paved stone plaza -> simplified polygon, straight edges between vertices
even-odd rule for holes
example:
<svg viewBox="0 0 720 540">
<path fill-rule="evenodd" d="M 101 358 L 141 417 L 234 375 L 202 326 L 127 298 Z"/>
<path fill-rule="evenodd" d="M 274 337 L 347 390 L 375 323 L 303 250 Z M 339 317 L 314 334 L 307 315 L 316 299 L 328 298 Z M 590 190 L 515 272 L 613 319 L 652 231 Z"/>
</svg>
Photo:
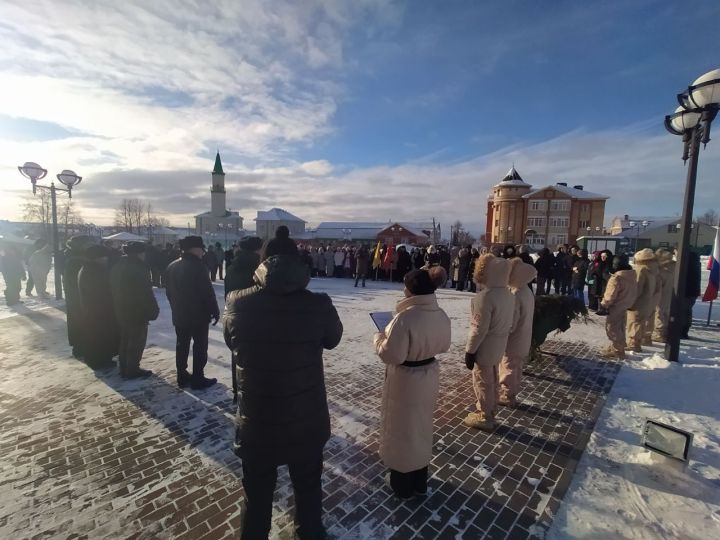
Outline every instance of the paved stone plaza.
<svg viewBox="0 0 720 540">
<path fill-rule="evenodd" d="M 220 384 L 208 391 L 195 393 L 178 389 L 174 383 L 173 328 L 164 320 L 152 327 L 144 364 L 156 374 L 146 381 L 124 381 L 114 372 L 96 374 L 68 355 L 62 311 L 53 307 L 0 319 L 0 352 L 0 366 L 5 378 L 0 384 L 0 492 L 0 536 L 7 538 L 237 538 L 242 491 L 240 462 L 230 450 L 233 433 L 229 362 L 218 328 L 211 331 L 210 375 L 221 377 Z M 441 395 L 435 421 L 436 441 L 428 498 L 397 501 L 384 485 L 384 469 L 377 456 L 379 407 L 384 366 L 372 355 L 368 329 L 349 325 L 343 316 L 369 293 L 333 297 L 347 328 L 340 348 L 326 353 L 327 383 L 334 435 L 327 446 L 324 484 L 326 523 L 333 538 L 525 538 L 542 535 L 552 521 L 620 365 L 597 359 L 597 352 L 584 345 L 549 343 L 545 349 L 556 354 L 527 367 L 520 408 L 499 413 L 500 427 L 491 436 L 462 426 L 462 419 L 474 401 L 462 353 L 463 337 L 454 327 L 453 348 L 442 360 Z M 292 494 L 286 469 L 279 475 L 272 534 L 278 538 L 292 538 Z M 469 294 L 447 292 L 446 300 L 466 309 Z M 357 349 L 366 351 L 353 362 Z"/>
</svg>

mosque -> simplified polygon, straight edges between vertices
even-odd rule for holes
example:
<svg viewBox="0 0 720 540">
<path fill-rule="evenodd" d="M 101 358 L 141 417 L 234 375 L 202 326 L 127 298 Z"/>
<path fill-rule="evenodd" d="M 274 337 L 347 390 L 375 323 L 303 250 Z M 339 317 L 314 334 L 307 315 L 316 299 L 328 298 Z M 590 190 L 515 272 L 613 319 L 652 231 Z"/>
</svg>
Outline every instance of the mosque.
<svg viewBox="0 0 720 540">
<path fill-rule="evenodd" d="M 243 235 L 243 218 L 235 211 L 229 211 L 226 206 L 225 177 L 219 152 L 217 152 L 212 173 L 211 196 L 211 211 L 195 215 L 195 233 L 203 237 L 207 243 L 219 241 L 226 245 L 229 240 L 235 240 Z"/>
</svg>

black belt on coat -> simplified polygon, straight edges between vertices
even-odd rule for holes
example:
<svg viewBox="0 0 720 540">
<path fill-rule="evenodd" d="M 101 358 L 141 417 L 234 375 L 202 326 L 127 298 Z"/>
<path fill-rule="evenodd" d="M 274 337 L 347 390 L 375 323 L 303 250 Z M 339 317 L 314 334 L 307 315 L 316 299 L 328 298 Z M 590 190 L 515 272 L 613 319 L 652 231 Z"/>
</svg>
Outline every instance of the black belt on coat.
<svg viewBox="0 0 720 540">
<path fill-rule="evenodd" d="M 399 365 L 409 367 L 419 367 L 424 366 L 430 364 L 436 360 L 435 356 L 430 358 L 417 361 L 406 361 Z"/>
</svg>

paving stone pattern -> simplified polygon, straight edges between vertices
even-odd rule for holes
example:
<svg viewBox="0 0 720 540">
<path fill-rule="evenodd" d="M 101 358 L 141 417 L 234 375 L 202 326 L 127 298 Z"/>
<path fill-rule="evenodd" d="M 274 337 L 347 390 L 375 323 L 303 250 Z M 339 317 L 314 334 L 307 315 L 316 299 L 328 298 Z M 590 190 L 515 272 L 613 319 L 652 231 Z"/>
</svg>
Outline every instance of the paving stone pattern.
<svg viewBox="0 0 720 540">
<path fill-rule="evenodd" d="M 233 431 L 229 389 L 219 384 L 215 390 L 195 394 L 177 389 L 172 368 L 158 369 L 152 361 L 171 365 L 172 352 L 150 346 L 145 361 L 157 374 L 146 381 L 123 381 L 115 374 L 104 374 L 97 383 L 111 387 L 111 393 L 89 383 L 82 391 L 57 380 L 38 394 L 0 393 L 0 492 L 5 492 L 0 510 L 0 538 L 237 538 L 242 492 L 240 463 L 230 449 Z M 440 399 L 435 421 L 437 440 L 431 472 L 429 497 L 402 502 L 394 498 L 384 484 L 385 470 L 377 456 L 382 367 L 379 362 L 347 373 L 328 370 L 327 381 L 334 434 L 327 446 L 324 480 L 326 523 L 333 538 L 525 538 L 543 534 L 553 519 L 620 365 L 597 359 L 597 352 L 583 345 L 549 344 L 545 349 L 557 353 L 527 367 L 520 408 L 499 412 L 500 427 L 491 435 L 463 427 L 461 420 L 474 403 L 469 375 L 457 349 L 443 361 Z M 284 466 L 279 477 L 272 533 L 277 538 L 292 538 L 292 492 Z M 0 370 L 10 375 L 19 366 L 0 357 Z"/>
</svg>

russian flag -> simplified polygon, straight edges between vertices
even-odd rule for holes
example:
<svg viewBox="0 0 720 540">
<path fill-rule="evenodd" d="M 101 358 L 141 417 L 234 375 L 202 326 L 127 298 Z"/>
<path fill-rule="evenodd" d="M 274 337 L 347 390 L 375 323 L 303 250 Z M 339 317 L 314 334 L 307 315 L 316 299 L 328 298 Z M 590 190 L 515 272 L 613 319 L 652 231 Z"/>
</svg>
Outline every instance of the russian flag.
<svg viewBox="0 0 720 540">
<path fill-rule="evenodd" d="M 720 227 L 716 228 L 716 233 L 713 251 L 711 256 L 708 261 L 708 268 L 710 271 L 710 275 L 708 285 L 703 297 L 703 302 L 712 301 L 718 298 L 718 291 L 720 288 Z"/>
</svg>

